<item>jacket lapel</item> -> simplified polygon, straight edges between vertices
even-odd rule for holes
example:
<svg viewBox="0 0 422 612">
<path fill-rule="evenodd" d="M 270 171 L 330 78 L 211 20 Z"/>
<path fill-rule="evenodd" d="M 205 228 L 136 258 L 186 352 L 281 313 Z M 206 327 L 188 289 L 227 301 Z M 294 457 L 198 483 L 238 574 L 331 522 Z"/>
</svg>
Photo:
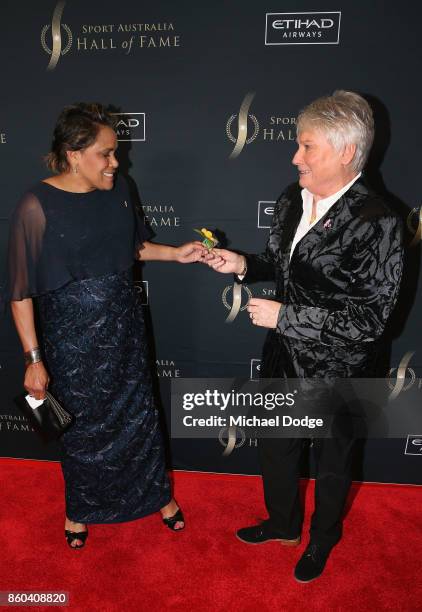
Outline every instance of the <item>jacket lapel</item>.
<svg viewBox="0 0 422 612">
<path fill-rule="evenodd" d="M 317 246 L 323 249 L 325 240 L 332 232 L 337 232 L 341 226 L 347 223 L 357 213 L 353 210 L 355 204 L 361 205 L 365 195 L 368 195 L 368 190 L 361 178 L 352 185 L 348 191 L 339 198 L 323 216 L 303 237 L 297 244 L 291 259 L 292 264 L 295 257 L 310 251 Z"/>
</svg>

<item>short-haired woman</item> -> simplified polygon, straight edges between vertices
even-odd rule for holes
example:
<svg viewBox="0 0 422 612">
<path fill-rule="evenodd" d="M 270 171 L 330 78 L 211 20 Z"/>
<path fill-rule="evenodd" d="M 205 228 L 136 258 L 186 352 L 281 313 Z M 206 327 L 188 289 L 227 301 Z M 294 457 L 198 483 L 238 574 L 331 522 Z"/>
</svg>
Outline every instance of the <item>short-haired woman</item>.
<svg viewBox="0 0 422 612">
<path fill-rule="evenodd" d="M 269 329 L 263 351 L 260 373 L 263 378 L 295 378 L 324 380 L 327 391 L 336 379 L 375 377 L 378 356 L 384 352 L 384 331 L 397 299 L 403 268 L 402 222 L 382 198 L 368 188 L 360 177 L 374 138 L 374 123 L 371 109 L 365 98 L 354 92 L 339 90 L 310 103 L 299 115 L 297 122 L 297 150 L 292 160 L 298 171 L 298 182 L 285 190 L 276 203 L 266 250 L 261 254 L 243 254 L 217 248 L 204 258 L 210 266 L 222 273 L 235 273 L 246 283 L 271 280 L 276 282 L 275 300 L 252 298 L 247 307 L 252 324 Z M 309 544 L 296 566 L 294 576 L 300 582 L 308 582 L 317 578 L 323 571 L 331 550 L 341 539 L 343 510 L 351 481 L 351 469 L 354 446 L 353 423 L 341 417 L 342 427 L 336 428 L 336 418 L 329 436 L 314 437 L 312 445 L 316 460 L 315 509 L 311 523 Z M 237 538 L 253 545 L 276 539 L 286 545 L 298 545 L 301 538 L 303 515 L 299 492 L 299 480 L 303 441 L 298 437 L 262 437 L 258 443 L 268 521 L 238 530 Z M 324 410 L 330 422 L 331 397 L 328 391 L 324 396 Z"/>
<path fill-rule="evenodd" d="M 183 515 L 172 496 L 165 466 L 163 446 L 152 389 L 149 357 L 140 299 L 132 280 L 133 259 L 172 261 L 187 263 L 198 261 L 205 250 L 198 241 L 174 247 L 149 242 L 150 235 L 132 201 L 125 179 L 116 173 L 118 165 L 115 155 L 117 144 L 113 118 L 101 105 L 80 103 L 64 108 L 57 121 L 51 151 L 46 160 L 54 175 L 39 182 L 26 192 L 15 209 L 11 224 L 9 247 L 9 271 L 7 293 L 16 327 L 23 346 L 26 365 L 24 385 L 30 395 L 42 400 L 50 380 L 52 393 L 75 417 L 75 422 L 61 438 L 63 451 L 62 466 L 65 483 L 66 507 L 65 535 L 72 548 L 84 547 L 88 523 L 113 523 L 133 520 L 160 510 L 165 524 L 176 532 L 184 527 Z M 35 327 L 33 298 L 39 309 L 40 331 Z M 38 332 L 43 337 L 43 353 L 39 350 Z"/>
</svg>

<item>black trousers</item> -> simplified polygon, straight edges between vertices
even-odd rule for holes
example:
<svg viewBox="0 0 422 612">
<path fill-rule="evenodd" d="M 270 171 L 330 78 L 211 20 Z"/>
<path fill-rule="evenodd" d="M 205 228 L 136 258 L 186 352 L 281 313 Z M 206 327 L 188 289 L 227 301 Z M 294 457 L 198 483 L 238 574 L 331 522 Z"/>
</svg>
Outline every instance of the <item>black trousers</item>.
<svg viewBox="0 0 422 612">
<path fill-rule="evenodd" d="M 350 438 L 313 439 L 313 448 L 316 462 L 315 507 L 311 522 L 310 534 L 312 543 L 317 543 L 329 547 L 333 546 L 340 540 L 342 533 L 342 516 L 351 481 L 351 466 L 354 440 Z M 261 438 L 259 442 L 259 452 L 263 481 L 265 501 L 271 527 L 285 537 L 294 539 L 301 533 L 303 516 L 299 493 L 300 461 L 304 446 L 304 440 L 299 438 L 293 439 L 271 439 Z"/>
</svg>

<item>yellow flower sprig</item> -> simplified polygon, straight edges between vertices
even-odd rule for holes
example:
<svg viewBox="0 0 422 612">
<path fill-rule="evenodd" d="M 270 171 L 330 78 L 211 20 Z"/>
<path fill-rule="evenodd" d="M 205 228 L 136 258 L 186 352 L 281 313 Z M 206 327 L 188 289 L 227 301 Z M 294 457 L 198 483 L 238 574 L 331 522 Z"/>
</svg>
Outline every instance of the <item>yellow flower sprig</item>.
<svg viewBox="0 0 422 612">
<path fill-rule="evenodd" d="M 202 230 L 196 229 L 194 229 L 194 231 L 200 234 L 203 239 L 202 243 L 209 251 L 213 248 L 218 245 L 218 240 L 213 234 L 211 231 L 205 228 L 200 229 Z"/>
</svg>

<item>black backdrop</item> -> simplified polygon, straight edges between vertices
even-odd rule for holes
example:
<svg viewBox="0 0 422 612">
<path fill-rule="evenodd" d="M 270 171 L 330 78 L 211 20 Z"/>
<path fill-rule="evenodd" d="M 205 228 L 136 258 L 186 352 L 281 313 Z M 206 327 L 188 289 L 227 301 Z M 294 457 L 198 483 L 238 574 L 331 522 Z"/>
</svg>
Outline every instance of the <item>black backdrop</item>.
<svg viewBox="0 0 422 612">
<path fill-rule="evenodd" d="M 314 98 L 342 87 L 364 93 L 373 106 L 377 125 L 376 144 L 366 173 L 371 184 L 386 194 L 407 225 L 406 278 L 392 326 L 391 376 L 395 379 L 399 365 L 406 367 L 406 384 L 420 384 L 422 347 L 420 331 L 421 293 L 418 283 L 420 254 L 420 76 L 419 26 L 421 11 L 413 2 L 334 0 L 316 7 L 309 1 L 163 1 L 141 3 L 129 1 L 40 0 L 2 4 L 0 150 L 2 185 L 0 207 L 0 251 L 4 263 L 10 212 L 25 188 L 48 174 L 41 158 L 48 151 L 54 122 L 63 105 L 76 101 L 98 101 L 113 105 L 120 114 L 120 167 L 137 185 L 145 212 L 159 242 L 177 244 L 194 238 L 193 227 L 219 229 L 226 245 L 252 252 L 262 250 L 267 236 L 272 204 L 285 186 L 297 178 L 290 161 L 295 149 L 295 118 L 299 109 Z M 231 326 L 224 323 L 228 312 L 222 297 L 230 304 L 230 279 L 201 266 L 149 263 L 142 269 L 146 312 L 152 328 L 164 421 L 169 421 L 171 377 L 219 377 L 256 375 L 265 331 L 251 326 L 243 311 Z M 11 400 L 20 391 L 23 373 L 21 350 L 8 317 L 2 321 L 0 355 L 1 396 L 0 417 L 0 456 L 58 459 L 58 448 L 42 445 Z M 369 481 L 421 483 L 422 431 L 409 431 L 408 440 L 369 440 L 362 450 L 362 467 L 356 467 L 355 478 Z M 239 438 L 238 447 L 228 456 L 223 456 L 225 437 L 221 440 L 171 441 L 172 462 L 175 468 L 236 473 L 257 473 L 256 441 Z M 230 158 L 238 138 L 238 113 L 248 93 L 250 102 L 245 146 L 238 142 L 235 157 Z M 249 287 L 254 296 L 271 296 L 272 286 L 263 284 Z"/>
</svg>

